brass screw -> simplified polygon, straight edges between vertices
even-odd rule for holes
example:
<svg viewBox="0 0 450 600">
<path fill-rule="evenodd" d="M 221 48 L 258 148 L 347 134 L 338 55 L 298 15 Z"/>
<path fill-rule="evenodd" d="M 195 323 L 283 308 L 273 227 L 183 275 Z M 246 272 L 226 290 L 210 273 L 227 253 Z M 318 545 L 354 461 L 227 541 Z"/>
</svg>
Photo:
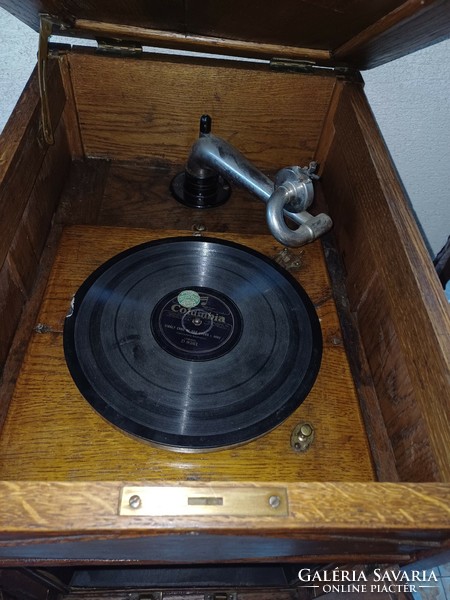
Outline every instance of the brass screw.
<svg viewBox="0 0 450 600">
<path fill-rule="evenodd" d="M 276 495 L 272 495 L 269 499 L 269 505 L 273 508 L 275 509 L 279 507 L 281 503 L 281 501 L 280 497 Z"/>
<path fill-rule="evenodd" d="M 141 500 L 140 496 L 135 494 L 136 495 L 132 495 L 129 499 L 129 504 L 131 508 L 136 509 L 140 508 L 142 504 L 142 500 Z"/>
</svg>

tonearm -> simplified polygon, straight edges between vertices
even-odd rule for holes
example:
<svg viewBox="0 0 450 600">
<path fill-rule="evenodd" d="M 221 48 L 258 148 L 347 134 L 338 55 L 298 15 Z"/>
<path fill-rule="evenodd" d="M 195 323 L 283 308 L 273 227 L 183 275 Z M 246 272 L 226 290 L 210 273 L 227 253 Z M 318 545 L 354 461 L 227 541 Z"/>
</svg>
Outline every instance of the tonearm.
<svg viewBox="0 0 450 600">
<path fill-rule="evenodd" d="M 266 215 L 268 226 L 273 236 L 284 246 L 297 247 L 313 241 L 331 228 L 332 222 L 329 216 L 323 213 L 313 216 L 306 210 L 311 204 L 314 197 L 313 180 L 318 178 L 315 172 L 317 165 L 313 162 L 307 167 L 292 166 L 281 169 L 276 175 L 274 182 L 259 170 L 238 150 L 225 140 L 211 133 L 211 119 L 209 115 L 203 115 L 200 120 L 200 136 L 192 146 L 185 170 L 174 178 L 171 189 L 177 199 L 188 206 L 201 208 L 219 205 L 226 201 L 230 193 L 230 188 L 228 182 L 244 188 L 266 203 Z M 285 216 L 298 225 L 296 229 L 289 228 L 285 221 Z"/>
</svg>

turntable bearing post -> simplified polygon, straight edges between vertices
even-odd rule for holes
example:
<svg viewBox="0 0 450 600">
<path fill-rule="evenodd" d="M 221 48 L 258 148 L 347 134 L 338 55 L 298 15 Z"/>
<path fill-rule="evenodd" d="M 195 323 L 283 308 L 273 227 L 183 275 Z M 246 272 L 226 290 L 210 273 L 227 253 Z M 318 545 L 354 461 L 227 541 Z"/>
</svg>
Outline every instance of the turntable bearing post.
<svg viewBox="0 0 450 600">
<path fill-rule="evenodd" d="M 277 241 L 286 246 L 297 247 L 310 243 L 328 231 L 332 225 L 330 217 L 324 213 L 314 216 L 305 210 L 312 204 L 314 196 L 313 180 L 319 178 L 316 174 L 317 163 L 311 162 L 308 167 L 290 166 L 278 171 L 274 182 L 265 175 L 238 150 L 228 142 L 211 133 L 211 116 L 203 115 L 200 120 L 200 130 L 199 137 L 191 148 L 185 171 L 176 175 L 171 184 L 171 191 L 174 197 L 183 204 L 197 208 L 209 208 L 221 205 L 227 200 L 230 194 L 230 183 L 247 190 L 266 203 L 266 218 L 270 231 Z M 288 227 L 285 221 L 286 216 L 298 225 L 297 229 L 293 230 Z"/>
</svg>

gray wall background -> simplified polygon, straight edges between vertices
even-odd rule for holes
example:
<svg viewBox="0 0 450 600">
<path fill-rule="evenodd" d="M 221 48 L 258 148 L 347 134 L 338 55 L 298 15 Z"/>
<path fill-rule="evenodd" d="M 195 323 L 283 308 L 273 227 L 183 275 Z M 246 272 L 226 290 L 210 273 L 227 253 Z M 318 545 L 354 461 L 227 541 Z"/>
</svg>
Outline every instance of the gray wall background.
<svg viewBox="0 0 450 600">
<path fill-rule="evenodd" d="M 364 73 L 367 94 L 382 132 L 408 194 L 432 255 L 436 254 L 444 245 L 450 232 L 450 39 L 424 50 Z M 0 8 L 0 45 L 2 60 L 0 66 L 0 132 L 4 126 L 35 64 L 38 39 L 37 34 Z"/>
</svg>

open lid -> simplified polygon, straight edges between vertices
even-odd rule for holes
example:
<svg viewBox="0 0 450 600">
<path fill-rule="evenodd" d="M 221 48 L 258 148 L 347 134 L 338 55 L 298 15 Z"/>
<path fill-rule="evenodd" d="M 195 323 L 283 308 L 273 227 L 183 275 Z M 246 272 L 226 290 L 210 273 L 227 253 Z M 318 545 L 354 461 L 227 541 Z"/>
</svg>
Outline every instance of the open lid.
<svg viewBox="0 0 450 600">
<path fill-rule="evenodd" d="M 34 29 L 39 31 L 39 14 L 48 14 L 55 22 L 63 24 L 63 31 L 54 30 L 54 33 L 78 37 L 107 38 L 130 40 L 149 45 L 264 58 L 281 58 L 310 60 L 325 64 L 343 64 L 361 69 L 370 68 L 450 37 L 450 3 L 446 0 L 332 0 L 283 0 L 276 2 L 257 0 L 127 0 L 0 0 L 0 5 Z"/>
</svg>

